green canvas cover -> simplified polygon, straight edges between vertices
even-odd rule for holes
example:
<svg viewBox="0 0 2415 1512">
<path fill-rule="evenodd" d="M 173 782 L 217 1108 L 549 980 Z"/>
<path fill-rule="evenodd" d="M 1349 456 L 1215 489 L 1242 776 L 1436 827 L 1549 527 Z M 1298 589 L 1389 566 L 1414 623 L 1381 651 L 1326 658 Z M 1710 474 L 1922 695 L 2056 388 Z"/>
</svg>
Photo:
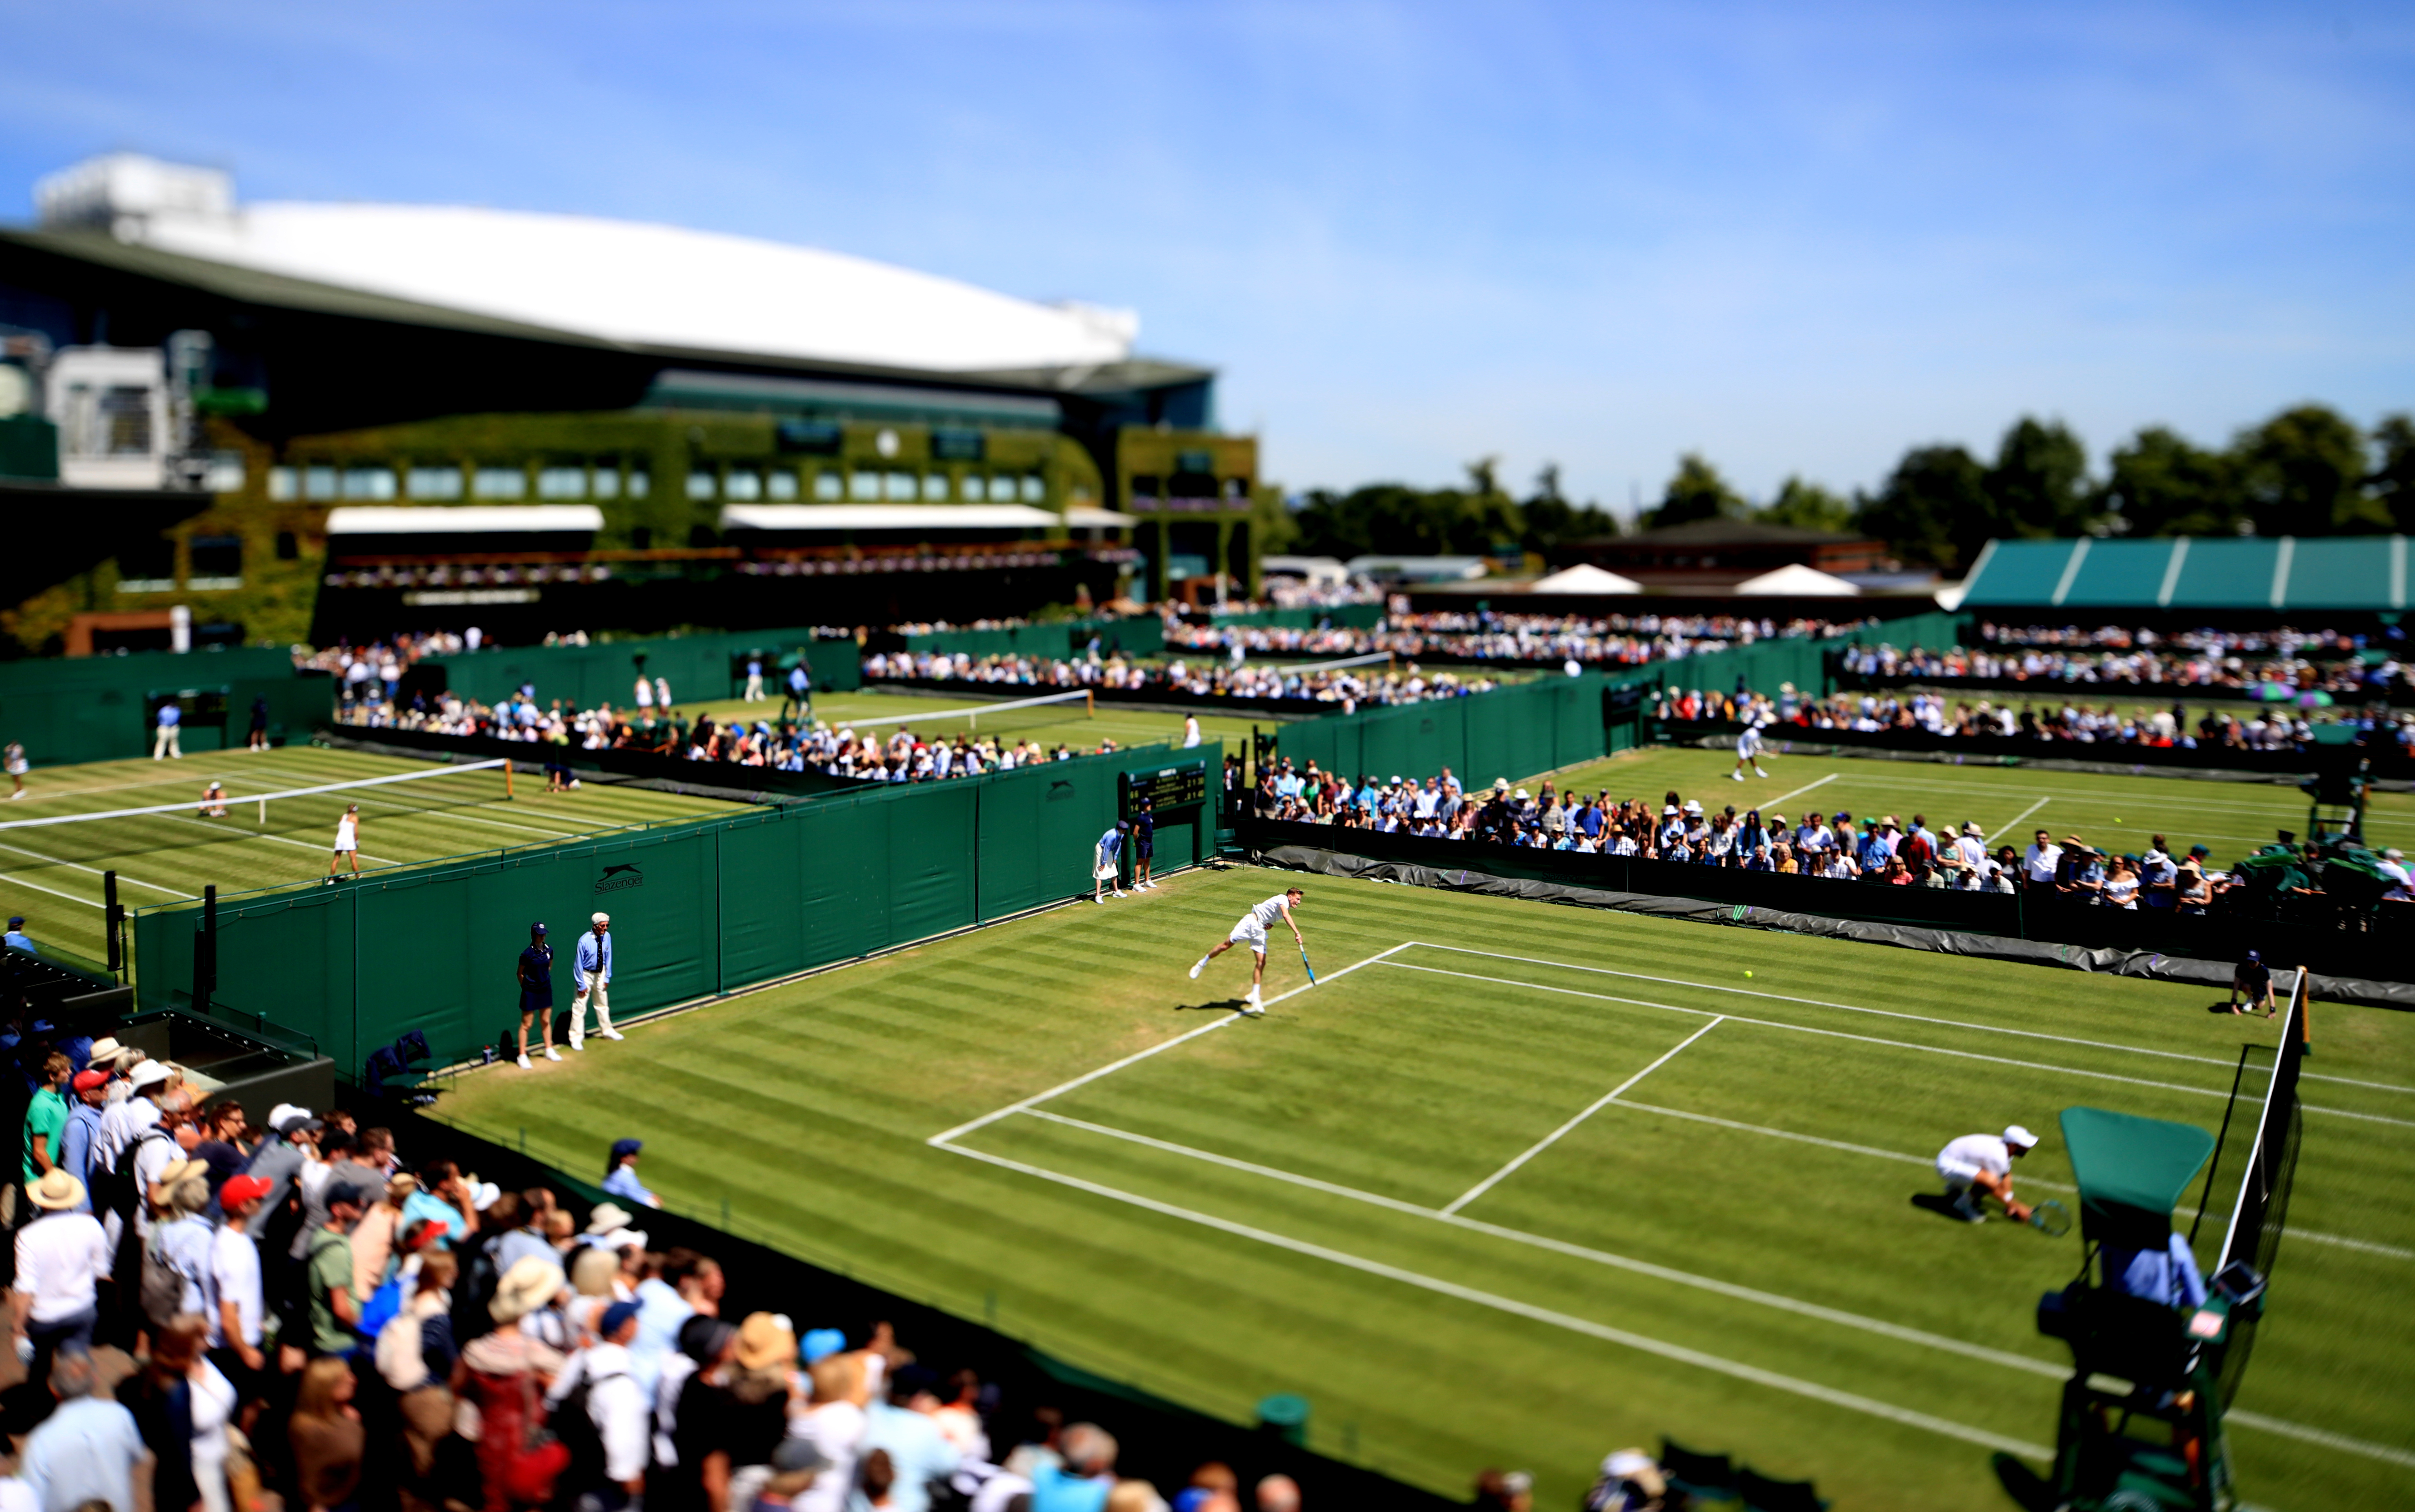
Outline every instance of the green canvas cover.
<svg viewBox="0 0 2415 1512">
<path fill-rule="evenodd" d="M 2168 1241 L 2173 1210 L 2214 1146 L 2214 1136 L 2195 1126 L 2085 1107 L 2063 1109 L 2060 1124 L 2080 1193 L 2082 1233 L 2090 1242 L 2158 1249 Z"/>
</svg>

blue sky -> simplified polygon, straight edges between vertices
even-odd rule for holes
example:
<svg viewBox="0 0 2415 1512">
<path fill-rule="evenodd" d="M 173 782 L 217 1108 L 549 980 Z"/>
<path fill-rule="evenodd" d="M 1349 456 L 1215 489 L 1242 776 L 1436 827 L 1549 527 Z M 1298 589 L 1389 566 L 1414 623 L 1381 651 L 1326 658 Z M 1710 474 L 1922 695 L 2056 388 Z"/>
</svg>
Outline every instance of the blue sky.
<svg viewBox="0 0 2415 1512">
<path fill-rule="evenodd" d="M 653 219 L 831 247 L 1036 297 L 1072 296 L 1140 309 L 1144 350 L 1221 367 L 1224 424 L 1263 435 L 1267 473 L 1291 487 L 1455 479 L 1464 460 L 1494 453 L 1519 485 L 1552 459 L 1578 497 L 1651 500 L 1682 451 L 1697 449 L 1762 498 L 1792 472 L 1840 488 L 1875 485 L 1908 445 L 1955 440 L 1985 452 L 2019 412 L 2064 417 L 2101 456 L 2140 424 L 2166 423 L 2210 442 L 2288 404 L 2317 397 L 2367 423 L 2415 399 L 2415 12 L 2378 6 L 1851 6 L 914 4 L 144 5 L 0 3 L 0 214 L 28 218 L 33 178 L 86 154 L 121 147 L 233 169 L 244 197 L 469 202 Z"/>
</svg>

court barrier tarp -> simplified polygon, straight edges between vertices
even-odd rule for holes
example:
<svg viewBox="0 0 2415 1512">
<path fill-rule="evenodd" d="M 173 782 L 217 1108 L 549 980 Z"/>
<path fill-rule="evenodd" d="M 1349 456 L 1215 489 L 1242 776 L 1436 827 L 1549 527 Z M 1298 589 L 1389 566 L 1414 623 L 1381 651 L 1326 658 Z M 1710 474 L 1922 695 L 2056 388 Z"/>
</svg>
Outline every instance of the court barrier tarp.
<svg viewBox="0 0 2415 1512">
<path fill-rule="evenodd" d="M 786 694 L 786 676 L 802 648 L 809 656 L 817 691 L 852 692 L 861 681 L 859 649 L 851 638 L 819 640 L 812 628 L 794 627 L 592 643 L 588 646 L 511 647 L 430 659 L 422 665 L 440 667 L 450 689 L 458 696 L 490 704 L 532 682 L 541 706 L 558 697 L 571 707 L 591 708 L 608 702 L 616 709 L 634 708 L 634 684 L 641 657 L 646 677 L 666 681 L 676 704 L 730 699 L 744 691 L 744 658 L 761 654 L 768 712 Z"/>
<path fill-rule="evenodd" d="M 1268 866 L 1328 876 L 1577 906 L 1705 923 L 1755 928 L 1973 957 L 2200 985 L 2216 992 L 2228 992 L 2233 967 L 2230 963 L 2171 956 L 2150 951 L 2070 946 L 1967 931 L 1796 913 L 1746 905 L 1612 890 L 1359 856 L 1299 845 L 1275 845 L 1251 854 Z M 2312 993 L 2322 1000 L 2415 1010 L 2415 984 L 2316 973 L 2312 976 Z"/>
<path fill-rule="evenodd" d="M 432 756 L 448 761 L 509 758 L 522 771 L 539 771 L 548 763 L 566 766 L 575 773 L 601 772 L 641 780 L 667 791 L 718 789 L 752 790 L 794 799 L 858 789 L 861 784 L 810 771 L 793 771 L 721 762 L 703 762 L 644 752 L 617 749 L 588 750 L 578 746 L 501 740 L 484 736 L 457 736 L 423 731 L 322 723 L 318 738 L 331 746 L 426 758 Z"/>
<path fill-rule="evenodd" d="M 1086 654 L 1093 637 L 1099 641 L 1102 653 L 1152 654 L 1163 649 L 1163 622 L 1153 614 L 1128 617 L 1047 621 L 989 629 L 954 629 L 906 636 L 877 636 L 867 642 L 867 650 L 894 650 L 901 646 L 913 652 L 964 654 L 976 658 L 1017 655 L 1058 659 Z"/>
<path fill-rule="evenodd" d="M 680 762 L 686 772 L 672 778 L 635 776 L 592 767 L 573 768 L 577 781 L 753 805 L 772 805 L 801 801 L 821 790 L 807 794 L 769 790 L 758 785 L 765 774 L 763 769 L 728 767 L 722 764 Z M 424 748 L 336 732 L 352 726 L 322 726 L 313 742 L 332 749 L 424 761 L 430 753 Z M 543 779 L 543 763 L 513 751 L 515 771 Z M 687 772 L 698 771 L 726 779 L 722 782 L 687 780 Z M 460 759 L 482 759 L 463 751 Z M 849 791 L 862 785 L 847 783 L 842 786 Z M 411 732 L 371 731 L 382 735 Z"/>
<path fill-rule="evenodd" d="M 1551 677 L 1461 697 L 1365 709 L 1287 724 L 1279 732 L 1279 754 L 1304 771 L 1309 762 L 1354 780 L 1363 774 L 1426 777 L 1448 768 L 1470 788 L 1504 777 L 1513 780 L 1598 757 L 1605 753 L 1601 676 L 1589 673 L 1575 678 Z"/>
<path fill-rule="evenodd" d="M 1386 610 L 1382 604 L 1371 603 L 1320 607 L 1261 610 L 1239 614 L 1187 614 L 1184 622 L 1192 627 L 1238 627 L 1309 629 L 1324 627 L 1358 629 L 1372 629 L 1386 622 Z"/>
<path fill-rule="evenodd" d="M 2369 933 L 2293 921 L 2246 918 L 2231 913 L 2189 915 L 2164 908 L 2116 909 L 2049 892 L 1987 893 L 1762 873 L 1641 858 L 1547 850 L 1251 819 L 1240 825 L 1242 845 L 1254 851 L 1296 845 L 1379 861 L 1638 895 L 1682 899 L 1716 906 L 1846 920 L 1877 926 L 1963 932 L 2027 941 L 2053 948 L 2132 951 L 2177 959 L 2230 962 L 2242 949 L 2259 949 L 2266 960 L 2350 978 L 2396 982 L 2415 978 L 2408 923 L 2378 922 Z"/>
<path fill-rule="evenodd" d="M 217 1004 L 313 1038 L 348 1075 L 357 1076 L 368 1055 L 412 1028 L 425 1033 L 438 1065 L 473 1058 L 518 1025 L 514 966 L 533 921 L 547 922 L 555 950 L 555 1011 L 570 1007 L 572 954 L 593 912 L 609 913 L 615 943 L 614 1013 L 624 1016 L 724 993 L 1042 906 L 1089 891 L 1093 842 L 1118 817 L 1119 775 L 1205 759 L 1161 745 L 939 783 L 861 789 L 818 800 L 625 834 L 226 899 L 219 903 Z M 183 905 L 137 914 L 137 988 L 144 1007 L 188 1006 L 200 907 Z M 1166 870 L 1199 859 L 1206 842 L 1189 809 L 1161 816 L 1156 856 Z"/>
</svg>

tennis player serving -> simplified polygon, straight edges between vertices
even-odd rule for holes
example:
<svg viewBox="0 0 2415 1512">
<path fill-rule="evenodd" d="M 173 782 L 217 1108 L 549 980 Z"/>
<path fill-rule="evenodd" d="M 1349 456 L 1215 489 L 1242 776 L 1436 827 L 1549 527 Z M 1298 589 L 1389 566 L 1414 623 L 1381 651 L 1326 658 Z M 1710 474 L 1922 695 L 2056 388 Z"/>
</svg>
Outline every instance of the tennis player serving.
<svg viewBox="0 0 2415 1512">
<path fill-rule="evenodd" d="M 1252 952 L 1252 982 L 1240 1011 L 1253 1017 L 1263 1013 L 1262 986 L 1267 962 L 1267 929 L 1278 920 L 1290 929 L 1305 955 L 1304 940 L 1291 914 L 1303 904 L 1303 891 L 1296 886 L 1255 906 L 1237 922 L 1226 938 L 1196 962 L 1189 972 L 1195 981 L 1209 963 L 1237 944 L 1248 943 Z"/>
</svg>

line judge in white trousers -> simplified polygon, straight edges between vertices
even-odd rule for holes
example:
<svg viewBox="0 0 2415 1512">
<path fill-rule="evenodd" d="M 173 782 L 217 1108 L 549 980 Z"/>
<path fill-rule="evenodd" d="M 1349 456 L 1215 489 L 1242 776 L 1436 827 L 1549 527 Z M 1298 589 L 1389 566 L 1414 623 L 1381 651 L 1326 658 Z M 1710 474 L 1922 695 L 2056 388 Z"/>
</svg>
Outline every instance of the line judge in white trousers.
<svg viewBox="0 0 2415 1512">
<path fill-rule="evenodd" d="M 595 1011 L 599 1038 L 619 1041 L 624 1037 L 611 1026 L 608 1011 L 608 991 L 612 970 L 612 948 L 608 915 L 598 911 L 592 916 L 592 929 L 579 938 L 574 960 L 574 997 L 568 1024 L 569 1044 L 574 1051 L 583 1050 L 585 1014 L 592 996 Z"/>
</svg>

